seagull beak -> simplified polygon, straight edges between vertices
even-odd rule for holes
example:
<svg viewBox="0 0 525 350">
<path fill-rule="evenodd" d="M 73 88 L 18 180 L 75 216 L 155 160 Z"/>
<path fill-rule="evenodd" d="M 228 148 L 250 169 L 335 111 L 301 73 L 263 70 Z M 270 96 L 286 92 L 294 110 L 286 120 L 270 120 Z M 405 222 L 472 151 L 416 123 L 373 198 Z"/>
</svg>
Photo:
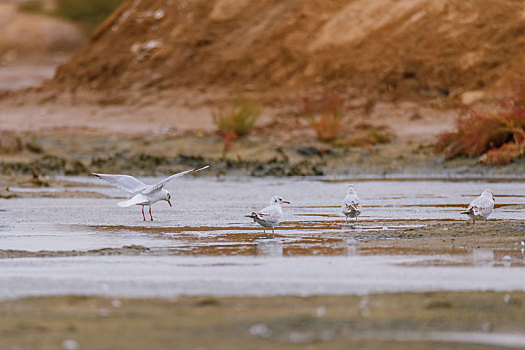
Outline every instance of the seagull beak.
<svg viewBox="0 0 525 350">
<path fill-rule="evenodd" d="M 172 205 L 170 201 L 171 200 L 166 201 L 169 203 L 170 207 L 172 207 Z"/>
<path fill-rule="evenodd" d="M 292 204 L 288 201 L 283 201 L 284 204 Z"/>
</svg>

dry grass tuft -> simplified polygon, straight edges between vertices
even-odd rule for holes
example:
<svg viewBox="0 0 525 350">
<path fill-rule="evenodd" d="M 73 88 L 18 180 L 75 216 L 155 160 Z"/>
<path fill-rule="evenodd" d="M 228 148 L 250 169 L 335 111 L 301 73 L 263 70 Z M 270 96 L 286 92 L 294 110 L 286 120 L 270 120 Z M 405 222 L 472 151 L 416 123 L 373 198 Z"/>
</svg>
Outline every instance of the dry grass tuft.
<svg viewBox="0 0 525 350">
<path fill-rule="evenodd" d="M 341 133 L 341 119 L 343 115 L 345 100 L 343 96 L 337 92 L 333 91 L 327 91 L 319 95 L 306 97 L 303 100 L 303 105 L 299 114 L 312 117 L 311 126 L 317 134 L 317 137 L 320 141 L 329 142 L 333 141 Z"/>
<path fill-rule="evenodd" d="M 378 144 L 382 144 L 391 142 L 393 135 L 386 126 L 380 125 L 373 125 L 369 123 L 364 122 L 360 122 L 354 126 L 352 134 L 344 140 L 340 141 L 336 146 L 345 147 L 351 147 L 372 146 Z"/>
<path fill-rule="evenodd" d="M 317 138 L 322 141 L 333 141 L 339 134 L 341 130 L 341 123 L 339 115 L 335 113 L 326 113 L 317 118 L 312 120 L 311 124 L 317 135 Z"/>
<path fill-rule="evenodd" d="M 233 144 L 235 140 L 248 134 L 251 132 L 257 119 L 262 114 L 262 108 L 258 106 L 249 100 L 242 99 L 235 102 L 233 106 L 219 109 L 212 112 L 213 122 L 217 127 L 224 144 L 224 152 L 227 152 Z"/>
<path fill-rule="evenodd" d="M 456 130 L 439 135 L 435 147 L 435 153 L 443 153 L 446 159 L 450 159 L 461 156 L 474 157 L 480 157 L 481 163 L 493 165 L 505 165 L 523 156 L 525 151 L 525 81 L 518 92 L 515 98 L 504 101 L 499 111 L 491 112 L 472 110 L 456 121 Z"/>
<path fill-rule="evenodd" d="M 335 91 L 327 91 L 318 96 L 311 97 L 307 97 L 303 98 L 303 105 L 300 112 L 301 115 L 306 115 L 306 116 L 331 114 L 342 115 L 343 113 L 345 103 L 345 99 L 342 95 Z"/>
</svg>

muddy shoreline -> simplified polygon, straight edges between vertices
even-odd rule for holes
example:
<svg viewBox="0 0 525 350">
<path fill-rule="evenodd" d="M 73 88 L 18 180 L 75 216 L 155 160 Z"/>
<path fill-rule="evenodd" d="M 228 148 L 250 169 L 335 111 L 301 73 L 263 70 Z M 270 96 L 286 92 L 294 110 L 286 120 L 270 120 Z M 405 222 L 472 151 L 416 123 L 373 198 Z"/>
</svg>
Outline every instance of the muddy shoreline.
<svg viewBox="0 0 525 350">
<path fill-rule="evenodd" d="M 500 293 L 488 292 L 439 292 L 431 293 L 375 294 L 364 296 L 335 296 L 244 298 L 184 297 L 169 299 L 136 299 L 77 296 L 30 298 L 0 302 L 0 348 L 18 347 L 46 349 L 67 348 L 158 349 L 171 347 L 176 343 L 178 348 L 245 349 L 248 343 L 252 349 L 280 348 L 285 349 L 296 349 L 300 346 L 314 349 L 337 349 L 351 347 L 371 349 L 406 349 L 434 349 L 453 348 L 484 349 L 508 347 L 515 348 L 523 346 L 525 323 L 525 292 Z"/>
<path fill-rule="evenodd" d="M 115 233 L 131 231 L 152 236 L 181 235 L 185 237 L 199 231 L 221 232 L 218 236 L 206 238 L 196 237 L 200 245 L 209 244 L 200 248 L 189 249 L 185 246 L 165 248 L 146 247 L 141 245 L 128 245 L 119 247 L 85 250 L 33 251 L 0 249 L 0 259 L 23 258 L 98 256 L 181 256 L 189 255 L 206 256 L 258 256 L 257 245 L 266 240 L 269 245 L 274 245 L 282 239 L 282 256 L 329 256 L 348 255 L 348 248 L 344 249 L 340 242 L 352 240 L 353 254 L 370 256 L 377 255 L 466 255 L 477 249 L 491 249 L 495 261 L 505 262 L 514 266 L 525 266 L 524 254 L 525 246 L 525 220 L 493 220 L 475 223 L 469 221 L 441 220 L 392 220 L 388 221 L 376 220 L 363 220 L 356 224 L 346 225 L 343 221 L 318 224 L 305 222 L 285 222 L 276 231 L 275 237 L 271 237 L 255 227 L 159 227 L 89 226 L 93 230 Z M 288 230 L 297 231 L 307 229 L 310 233 L 301 235 L 301 239 L 310 244 L 298 249 L 296 242 L 286 243 Z M 229 240 L 237 242 L 237 248 L 214 250 L 213 244 Z M 248 233 L 238 233 L 239 228 Z M 334 233 L 339 228 L 341 233 Z"/>
<path fill-rule="evenodd" d="M 20 152 L 2 155 L 0 162 L 0 175 L 35 175 L 42 176 L 65 175 L 88 175 L 92 172 L 115 173 L 131 173 L 137 176 L 158 176 L 172 173 L 191 167 L 210 164 L 212 168 L 206 173 L 219 176 L 224 175 L 274 176 L 281 177 L 297 176 L 346 175 L 368 175 L 387 176 L 409 174 L 452 176 L 465 174 L 490 177 L 512 176 L 523 179 L 524 159 L 503 167 L 482 166 L 476 159 L 461 159 L 446 161 L 434 154 L 431 147 L 397 140 L 389 144 L 361 147 L 340 148 L 317 142 L 282 144 L 277 140 L 260 138 L 248 138 L 240 141 L 225 155 L 221 140 L 216 136 L 199 137 L 194 135 L 178 136 L 162 135 L 152 138 L 121 136 L 104 137 L 98 136 L 67 135 L 59 138 L 48 136 L 22 136 L 22 143 L 26 146 Z"/>
</svg>

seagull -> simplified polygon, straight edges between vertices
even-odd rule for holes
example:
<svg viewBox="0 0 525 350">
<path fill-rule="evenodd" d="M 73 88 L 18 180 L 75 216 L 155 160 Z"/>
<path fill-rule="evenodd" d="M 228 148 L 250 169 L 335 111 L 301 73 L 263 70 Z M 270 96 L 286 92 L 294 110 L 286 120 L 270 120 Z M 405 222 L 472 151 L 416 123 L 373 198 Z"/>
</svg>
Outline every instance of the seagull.
<svg viewBox="0 0 525 350">
<path fill-rule="evenodd" d="M 151 209 L 151 205 L 162 200 L 167 201 L 171 208 L 171 194 L 163 188 L 166 184 L 191 172 L 195 172 L 209 168 L 209 164 L 201 168 L 188 170 L 172 175 L 153 185 L 147 185 L 134 177 L 127 175 L 105 174 L 91 173 L 95 176 L 105 181 L 118 188 L 131 194 L 133 198 L 118 203 L 118 207 L 128 207 L 134 205 L 138 205 L 142 206 L 142 214 L 145 222 L 146 218 L 144 214 L 144 206 L 149 206 L 149 213 L 152 222 L 153 220 Z"/>
<path fill-rule="evenodd" d="M 481 194 L 481 195 L 473 200 L 466 211 L 465 211 L 460 214 L 468 214 L 472 219 L 475 224 L 476 219 L 484 219 L 488 222 L 488 217 L 493 211 L 495 200 L 492 191 L 489 189 L 485 189 Z"/>
<path fill-rule="evenodd" d="M 360 201 L 357 195 L 357 193 L 354 185 L 350 185 L 348 189 L 347 194 L 343 201 L 341 209 L 343 214 L 346 216 L 346 223 L 348 223 L 348 218 L 355 218 L 357 222 L 357 216 L 361 214 L 360 207 Z"/>
<path fill-rule="evenodd" d="M 282 204 L 290 204 L 290 202 L 285 200 L 280 196 L 275 195 L 271 198 L 270 205 L 256 212 L 253 212 L 249 215 L 245 216 L 251 218 L 256 222 L 263 227 L 263 231 L 265 232 L 265 228 L 272 227 L 272 234 L 274 234 L 274 227 L 278 225 L 282 220 L 283 215 Z"/>
</svg>

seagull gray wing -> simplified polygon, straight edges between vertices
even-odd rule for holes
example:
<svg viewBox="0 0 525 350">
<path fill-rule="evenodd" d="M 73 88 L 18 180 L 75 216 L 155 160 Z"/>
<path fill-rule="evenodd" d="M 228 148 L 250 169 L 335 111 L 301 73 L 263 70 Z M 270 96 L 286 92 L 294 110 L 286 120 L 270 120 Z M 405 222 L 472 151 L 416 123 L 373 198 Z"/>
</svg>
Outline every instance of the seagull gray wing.
<svg viewBox="0 0 525 350">
<path fill-rule="evenodd" d="M 355 195 L 349 195 L 344 199 L 343 204 L 346 206 L 355 205 L 359 205 L 360 203 L 360 202 L 359 198 Z"/>
<path fill-rule="evenodd" d="M 275 222 L 279 221 L 282 217 L 282 212 L 279 207 L 275 206 L 276 205 L 272 205 L 262 209 L 257 212 L 256 213 L 259 218 L 259 219 L 270 222 Z"/>
<path fill-rule="evenodd" d="M 343 201 L 342 208 L 342 209 L 344 213 L 354 211 L 359 211 L 360 200 L 359 199 L 356 195 L 348 195 L 348 197 L 347 195 Z"/>
<path fill-rule="evenodd" d="M 480 196 L 473 200 L 469 206 L 467 211 L 471 212 L 475 215 L 486 216 L 492 212 L 494 205 L 493 201 L 489 198 L 485 196 Z"/>
<path fill-rule="evenodd" d="M 120 189 L 129 193 L 136 193 L 141 191 L 147 187 L 147 185 L 132 176 L 126 175 L 104 174 L 93 173 L 91 174 L 99 178 Z"/>
<path fill-rule="evenodd" d="M 193 169 L 181 172 L 170 176 L 164 179 L 158 183 L 154 185 L 148 187 L 142 191 L 143 194 L 147 194 L 155 191 L 160 189 L 168 183 L 189 173 L 194 172 L 195 172 L 209 168 L 209 165 L 207 165 L 203 167 L 198 169 Z"/>
</svg>

